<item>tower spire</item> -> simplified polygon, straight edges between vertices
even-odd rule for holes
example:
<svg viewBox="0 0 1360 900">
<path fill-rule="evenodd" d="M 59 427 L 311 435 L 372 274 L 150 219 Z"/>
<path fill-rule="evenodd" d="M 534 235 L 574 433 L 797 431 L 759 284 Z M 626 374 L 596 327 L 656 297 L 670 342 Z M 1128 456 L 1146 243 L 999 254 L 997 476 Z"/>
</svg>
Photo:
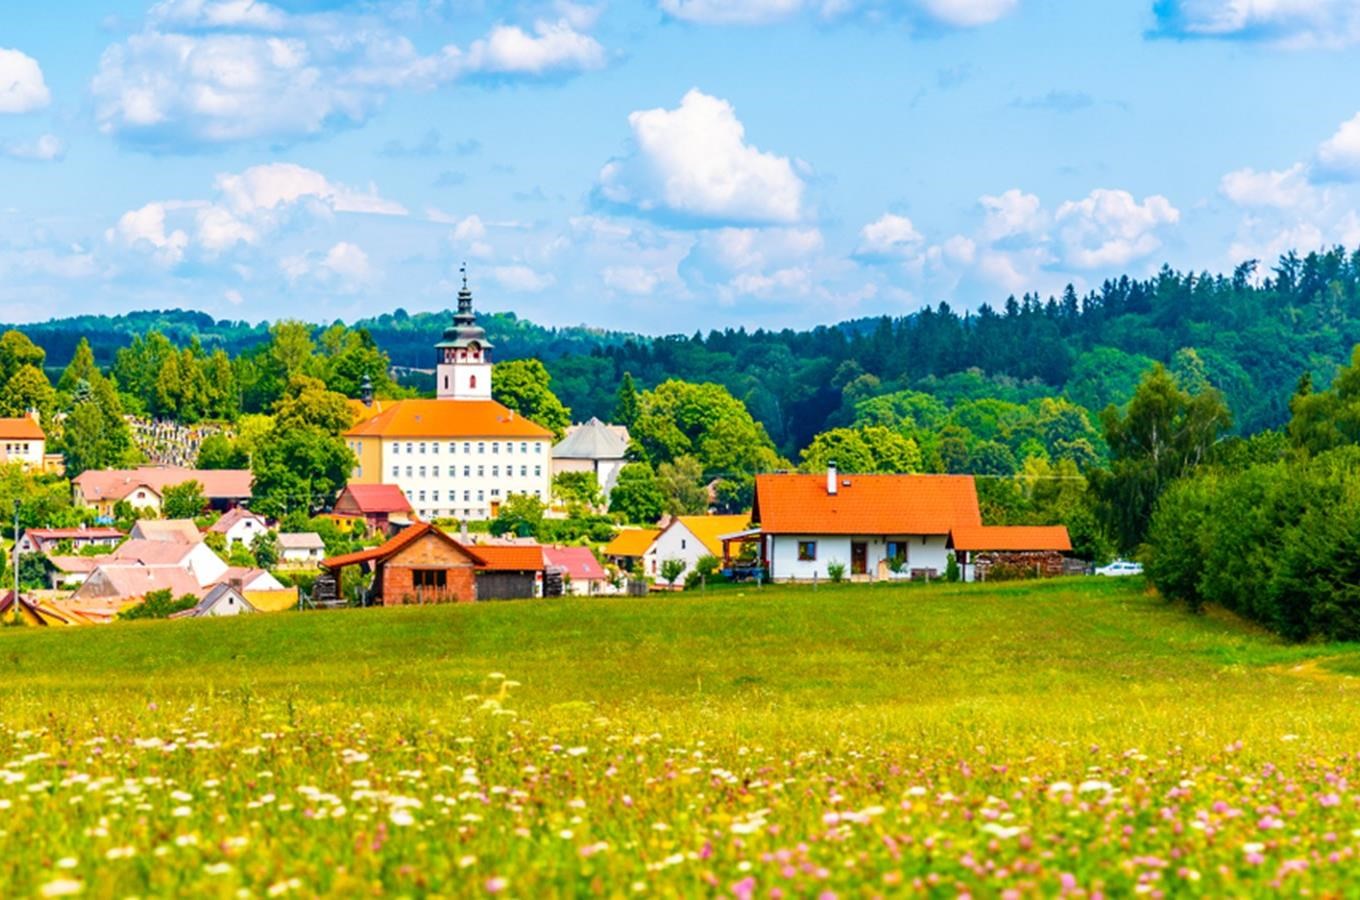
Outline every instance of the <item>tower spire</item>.
<svg viewBox="0 0 1360 900">
<path fill-rule="evenodd" d="M 472 294 L 468 285 L 467 266 L 465 260 L 460 267 L 460 271 L 462 279 L 462 285 L 458 295 L 458 310 L 455 320 L 458 324 L 463 325 L 471 324 L 475 318 L 472 303 Z"/>
</svg>

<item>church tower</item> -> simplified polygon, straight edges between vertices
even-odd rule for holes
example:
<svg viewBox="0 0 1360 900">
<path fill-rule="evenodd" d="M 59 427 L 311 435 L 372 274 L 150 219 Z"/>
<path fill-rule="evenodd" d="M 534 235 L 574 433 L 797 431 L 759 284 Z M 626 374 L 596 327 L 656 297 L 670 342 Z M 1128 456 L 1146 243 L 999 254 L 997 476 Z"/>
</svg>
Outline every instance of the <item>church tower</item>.
<svg viewBox="0 0 1360 900">
<path fill-rule="evenodd" d="M 477 325 L 464 263 L 462 269 L 462 287 L 458 294 L 458 309 L 452 326 L 444 331 L 443 338 L 437 345 L 436 395 L 439 400 L 490 400 L 492 395 L 491 344 L 487 342 L 484 329 Z"/>
</svg>

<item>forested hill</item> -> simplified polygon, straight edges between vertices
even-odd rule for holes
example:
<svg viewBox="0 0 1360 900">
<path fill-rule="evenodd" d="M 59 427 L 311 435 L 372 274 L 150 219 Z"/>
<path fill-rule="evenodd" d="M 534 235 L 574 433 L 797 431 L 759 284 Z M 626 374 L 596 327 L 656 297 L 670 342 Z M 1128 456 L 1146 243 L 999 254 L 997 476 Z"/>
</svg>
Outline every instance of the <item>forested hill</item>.
<svg viewBox="0 0 1360 900">
<path fill-rule="evenodd" d="M 1315 385 L 1326 385 L 1360 338 L 1360 254 L 1338 249 L 1303 257 L 1290 253 L 1266 271 L 1248 262 L 1229 275 L 1183 274 L 1166 269 L 1147 281 L 1120 277 L 1081 297 L 1070 289 L 1059 297 L 1024 296 L 962 315 L 943 303 L 905 317 L 863 320 L 804 331 L 725 330 L 702 335 L 653 338 L 585 328 L 548 329 L 505 314 L 481 317 L 502 360 L 536 355 L 549 364 L 554 390 L 577 418 L 610 414 L 621 375 L 627 370 L 645 387 L 670 378 L 721 383 L 744 402 L 782 450 L 792 453 L 825 428 L 854 421 L 856 402 L 905 389 L 925 390 L 948 402 L 988 397 L 1015 402 L 1061 393 L 1092 411 L 1127 399 L 1141 373 L 1155 360 L 1169 364 L 1181 379 L 1205 379 L 1225 392 L 1240 432 L 1281 425 L 1288 417 L 1288 401 L 1302 373 L 1311 372 Z M 169 311 L 110 317 L 79 317 L 20 327 L 48 352 L 48 367 L 63 367 L 81 336 L 91 339 L 98 362 L 106 365 L 134 336 L 156 328 L 179 345 L 197 337 L 208 350 L 220 346 L 233 355 L 268 340 L 267 326 L 216 320 L 199 312 Z M 398 311 L 353 324 L 368 331 L 396 366 L 428 367 L 430 347 L 449 320 L 449 313 L 412 315 Z"/>
</svg>

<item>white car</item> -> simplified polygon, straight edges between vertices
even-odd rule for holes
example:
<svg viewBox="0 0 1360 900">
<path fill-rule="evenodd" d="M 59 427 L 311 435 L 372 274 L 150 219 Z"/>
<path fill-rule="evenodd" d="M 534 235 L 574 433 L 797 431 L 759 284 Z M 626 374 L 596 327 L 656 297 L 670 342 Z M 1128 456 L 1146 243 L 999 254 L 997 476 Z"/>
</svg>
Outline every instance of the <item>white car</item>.
<svg viewBox="0 0 1360 900">
<path fill-rule="evenodd" d="M 1099 576 L 1115 577 L 1139 575 L 1143 574 L 1143 566 L 1139 563 L 1120 559 L 1114 561 L 1108 565 L 1096 569 L 1095 574 Z"/>
</svg>

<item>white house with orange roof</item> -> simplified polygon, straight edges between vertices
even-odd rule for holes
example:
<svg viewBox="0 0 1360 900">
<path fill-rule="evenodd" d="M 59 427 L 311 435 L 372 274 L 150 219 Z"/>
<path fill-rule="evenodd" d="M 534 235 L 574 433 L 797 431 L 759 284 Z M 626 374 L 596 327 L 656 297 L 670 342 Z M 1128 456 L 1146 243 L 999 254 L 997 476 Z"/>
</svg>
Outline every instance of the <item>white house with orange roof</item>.
<svg viewBox="0 0 1360 900">
<path fill-rule="evenodd" d="M 391 484 L 399 487 L 421 520 L 451 518 L 480 520 L 496 517 L 502 503 L 513 495 L 527 494 L 547 502 L 550 497 L 553 433 L 492 399 L 491 345 L 476 322 L 466 278 L 458 295 L 458 313 L 436 348 L 436 398 L 376 402 L 370 397 L 355 406 L 358 422 L 343 436 L 358 460 L 350 484 Z"/>
<path fill-rule="evenodd" d="M 46 449 L 46 436 L 38 420 L 37 413 L 28 416 L 13 418 L 0 418 L 0 464 L 20 463 L 24 468 L 37 469 L 43 468 Z"/>
</svg>

